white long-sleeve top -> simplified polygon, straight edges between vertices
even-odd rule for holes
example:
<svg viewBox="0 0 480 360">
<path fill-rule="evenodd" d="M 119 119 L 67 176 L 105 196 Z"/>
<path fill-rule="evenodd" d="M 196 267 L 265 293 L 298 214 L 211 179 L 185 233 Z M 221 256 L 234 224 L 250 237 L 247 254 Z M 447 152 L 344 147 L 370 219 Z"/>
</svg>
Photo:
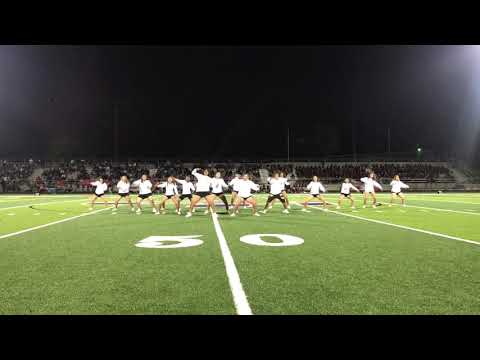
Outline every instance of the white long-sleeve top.
<svg viewBox="0 0 480 360">
<path fill-rule="evenodd" d="M 124 194 L 129 193 L 130 189 L 130 183 L 128 182 L 119 181 L 116 186 L 119 194 Z"/>
<path fill-rule="evenodd" d="M 197 168 L 192 171 L 192 175 L 196 176 L 197 181 L 196 186 L 196 191 L 199 192 L 210 192 L 210 188 L 212 184 L 212 180 L 213 179 L 208 176 L 201 174 L 197 172 Z"/>
<path fill-rule="evenodd" d="M 280 178 L 270 178 L 270 176 L 267 180 L 270 185 L 270 194 L 272 195 L 276 195 L 280 194 L 283 190 L 284 188 L 284 184 L 282 179 Z"/>
<path fill-rule="evenodd" d="M 278 178 L 281 180 L 282 187 L 282 191 L 286 189 L 284 188 L 288 185 L 290 185 L 287 179 L 287 178 L 282 177 Z"/>
<path fill-rule="evenodd" d="M 152 183 L 148 180 L 143 181 L 140 179 L 132 183 L 133 186 L 138 186 L 139 188 L 139 194 L 142 195 L 148 194 L 152 192 Z"/>
<path fill-rule="evenodd" d="M 397 180 L 394 180 L 390 183 L 391 187 L 391 192 L 393 193 L 397 193 L 401 192 L 402 187 L 403 188 L 408 189 L 409 187 L 409 186 L 405 184 L 401 181 Z"/>
<path fill-rule="evenodd" d="M 157 187 L 161 188 L 165 188 L 165 195 L 170 196 L 176 195 L 178 194 L 178 190 L 176 185 L 177 184 L 173 183 L 164 182 L 157 185 Z"/>
<path fill-rule="evenodd" d="M 367 177 L 364 177 L 359 180 L 364 183 L 364 187 L 365 187 L 364 191 L 374 193 L 376 188 L 383 190 L 382 186 L 377 182 L 371 178 Z"/>
<path fill-rule="evenodd" d="M 311 195 L 317 195 L 321 192 L 326 192 L 326 190 L 322 183 L 317 181 L 318 182 L 311 181 L 307 186 L 307 190 L 309 190 Z"/>
<path fill-rule="evenodd" d="M 179 179 L 175 180 L 182 185 L 182 195 L 188 195 L 193 194 L 191 193 L 195 191 L 195 187 L 192 182 L 188 182 L 184 180 L 177 180 Z"/>
<path fill-rule="evenodd" d="M 104 194 L 107 189 L 108 189 L 108 185 L 105 183 L 104 182 L 102 183 L 98 181 L 97 181 L 89 183 L 93 186 L 96 187 L 95 192 L 95 193 L 99 195 Z"/>
<path fill-rule="evenodd" d="M 239 190 L 238 186 L 239 182 L 240 181 L 242 180 L 236 177 L 232 179 L 232 180 L 227 184 L 232 187 L 233 191 L 234 191 L 238 192 Z"/>
<path fill-rule="evenodd" d="M 245 180 L 241 179 L 239 182 L 239 187 L 238 196 L 245 198 L 252 196 L 251 192 L 252 190 L 257 191 L 259 191 L 259 186 L 251 181 L 249 180 Z"/>
<path fill-rule="evenodd" d="M 214 194 L 218 194 L 223 192 L 224 190 L 228 188 L 228 186 L 225 182 L 224 179 L 218 178 L 212 178 L 212 184 L 211 182 L 212 189 L 212 193 Z"/>
<path fill-rule="evenodd" d="M 347 183 L 343 182 L 341 188 L 341 193 L 344 194 L 350 194 L 352 189 L 358 192 L 359 191 L 354 185 L 350 183 Z"/>
</svg>

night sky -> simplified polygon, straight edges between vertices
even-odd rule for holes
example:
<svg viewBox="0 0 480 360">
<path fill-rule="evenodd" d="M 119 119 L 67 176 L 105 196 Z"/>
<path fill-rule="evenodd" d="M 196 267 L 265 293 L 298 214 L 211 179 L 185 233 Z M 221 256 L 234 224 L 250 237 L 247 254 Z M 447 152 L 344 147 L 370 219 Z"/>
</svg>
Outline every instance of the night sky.
<svg viewBox="0 0 480 360">
<path fill-rule="evenodd" d="M 286 134 L 289 127 L 291 136 L 291 155 L 295 158 L 352 154 L 352 125 L 359 153 L 381 153 L 387 150 L 386 133 L 391 128 L 391 152 L 414 152 L 419 143 L 425 150 L 445 154 L 471 155 L 478 152 L 480 92 L 475 91 L 480 51 L 465 46 L 253 46 L 249 47 L 197 46 L 0 46 L 0 158 L 111 157 L 115 156 L 114 137 L 114 107 L 118 106 L 119 157 L 194 158 L 213 159 L 286 157 Z"/>
</svg>

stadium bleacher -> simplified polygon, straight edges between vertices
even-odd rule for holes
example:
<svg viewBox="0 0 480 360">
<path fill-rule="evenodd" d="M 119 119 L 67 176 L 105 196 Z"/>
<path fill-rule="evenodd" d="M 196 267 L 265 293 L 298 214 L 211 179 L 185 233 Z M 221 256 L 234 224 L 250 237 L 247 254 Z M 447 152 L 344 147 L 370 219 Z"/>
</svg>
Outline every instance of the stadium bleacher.
<svg viewBox="0 0 480 360">
<path fill-rule="evenodd" d="M 291 184 L 291 192 L 303 192 L 307 184 L 313 175 L 318 175 L 323 183 L 331 188 L 336 186 L 347 177 L 356 181 L 365 175 L 367 169 L 373 169 L 381 183 L 388 184 L 390 179 L 396 174 L 400 175 L 401 179 L 414 185 L 416 190 L 433 190 L 438 187 L 454 189 L 457 182 L 455 175 L 448 163 L 438 162 L 365 162 L 358 163 L 350 162 L 297 162 L 241 163 L 227 162 L 206 164 L 175 161 L 163 161 L 151 162 L 127 161 L 123 162 L 103 161 L 75 160 L 60 162 L 46 162 L 34 161 L 30 159 L 25 161 L 0 161 L 0 192 L 89 192 L 93 190 L 89 183 L 101 175 L 109 185 L 115 184 L 123 173 L 133 179 L 137 179 L 144 173 L 149 173 L 153 180 L 160 180 L 172 175 L 182 179 L 191 172 L 192 168 L 198 166 L 207 167 L 214 172 L 219 170 L 226 180 L 230 180 L 236 173 L 249 173 L 254 180 L 262 186 L 262 191 L 266 190 L 266 174 L 275 171 L 282 171 L 287 174 Z M 472 180 L 470 184 L 476 183 Z"/>
</svg>

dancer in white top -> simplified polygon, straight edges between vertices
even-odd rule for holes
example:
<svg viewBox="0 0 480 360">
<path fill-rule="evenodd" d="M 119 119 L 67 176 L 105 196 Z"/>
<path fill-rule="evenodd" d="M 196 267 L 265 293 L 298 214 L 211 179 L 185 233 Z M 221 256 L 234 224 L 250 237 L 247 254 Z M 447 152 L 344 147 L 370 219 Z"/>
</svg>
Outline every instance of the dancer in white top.
<svg viewBox="0 0 480 360">
<path fill-rule="evenodd" d="M 375 180 L 375 174 L 371 171 L 368 176 L 369 177 L 364 177 L 359 180 L 364 183 L 364 192 L 363 209 L 364 207 L 365 209 L 369 193 L 373 200 L 372 208 L 376 208 L 376 202 L 375 188 L 378 188 L 379 190 L 383 190 L 382 186 L 377 182 Z"/>
<path fill-rule="evenodd" d="M 287 191 L 285 190 L 290 188 L 290 184 L 284 174 L 284 172 L 280 172 L 279 174 L 279 178 L 281 182 L 282 192 L 282 196 L 284 199 L 288 210 L 290 208 Z M 269 209 L 272 209 L 273 205 L 277 199 L 273 199 L 269 206 Z"/>
<path fill-rule="evenodd" d="M 108 188 L 108 186 L 104 181 L 102 177 L 99 177 L 97 181 L 93 182 L 89 184 L 95 187 L 94 195 L 91 200 L 91 203 L 90 210 L 93 210 L 93 207 L 97 199 L 102 198 L 105 192 Z M 105 198 L 101 199 L 104 201 L 105 206 L 107 206 L 109 201 Z"/>
<path fill-rule="evenodd" d="M 240 180 L 241 176 L 240 174 L 235 174 L 235 176 L 228 184 L 228 186 L 232 187 L 232 192 L 231 201 L 230 205 L 233 206 L 237 195 L 239 190 L 238 188 L 238 184 L 241 179 Z"/>
<path fill-rule="evenodd" d="M 391 197 L 389 206 L 392 206 L 395 196 L 398 196 L 401 200 L 402 205 L 405 206 L 405 197 L 403 193 L 402 194 L 402 189 L 407 189 L 410 187 L 401 181 L 400 180 L 399 175 L 395 175 L 391 183 L 390 182 L 391 188 Z"/>
<path fill-rule="evenodd" d="M 340 196 L 339 194 L 337 209 L 340 209 L 341 205 L 342 202 L 344 198 L 348 198 L 350 200 L 350 204 L 352 209 L 355 209 L 354 202 L 354 201 L 351 194 L 351 190 L 356 190 L 354 191 L 359 192 L 361 191 L 357 188 L 351 183 L 349 178 L 346 178 L 342 184 L 341 189 Z"/>
<path fill-rule="evenodd" d="M 192 194 L 195 190 L 195 187 L 191 180 L 190 176 L 186 176 L 184 180 L 176 179 L 174 176 L 173 179 L 174 181 L 182 185 L 182 193 L 179 197 L 178 201 L 180 206 L 181 201 L 186 198 L 188 198 L 191 204 L 192 200 Z M 195 211 L 195 209 L 192 210 Z"/>
<path fill-rule="evenodd" d="M 283 172 L 280 172 L 280 179 L 282 180 L 283 184 L 283 188 L 282 193 L 286 203 L 288 209 L 290 209 L 290 205 L 289 203 L 287 191 L 290 187 L 290 183 L 288 181 L 287 176 L 286 178 Z"/>
<path fill-rule="evenodd" d="M 180 204 L 178 200 L 178 190 L 176 185 L 172 176 L 167 177 L 167 181 L 156 185 L 159 188 L 165 188 L 165 195 L 164 199 L 160 202 L 159 207 L 156 209 L 158 210 L 162 209 L 162 214 L 165 214 L 165 204 L 167 200 L 171 200 L 175 206 L 176 210 L 176 212 L 179 216 L 181 213 L 180 208 Z"/>
<path fill-rule="evenodd" d="M 132 211 L 134 211 L 135 210 L 131 201 L 130 196 L 130 184 L 129 180 L 127 176 L 123 175 L 120 180 L 117 184 L 118 197 L 116 199 L 114 208 L 111 210 L 115 210 L 118 209 L 118 205 L 121 199 L 124 198 L 126 199 Z"/>
<path fill-rule="evenodd" d="M 229 209 L 229 205 L 226 197 L 224 193 L 224 190 L 228 189 L 228 185 L 227 185 L 222 177 L 220 172 L 216 172 L 215 176 L 212 180 L 211 187 L 212 185 L 212 195 L 215 197 L 213 198 L 218 197 L 224 204 L 227 212 L 228 214 Z M 208 213 L 208 209 L 207 207 L 207 211 Z"/>
<path fill-rule="evenodd" d="M 274 172 L 273 177 L 269 177 L 267 180 L 270 186 L 270 193 L 262 213 L 267 214 L 267 209 L 271 208 L 271 205 L 275 199 L 278 199 L 282 204 L 285 209 L 281 212 L 288 214 L 289 212 L 287 206 L 286 201 L 283 194 L 284 185 L 284 181 L 279 177 L 279 172 Z"/>
<path fill-rule="evenodd" d="M 192 198 L 192 202 L 191 202 L 189 210 L 185 217 L 192 217 L 192 211 L 196 204 L 204 197 L 207 202 L 207 210 L 211 209 L 212 213 L 215 214 L 214 197 L 211 192 L 212 179 L 208 175 L 209 173 L 207 169 L 204 170 L 202 174 L 197 171 L 201 169 L 193 169 L 192 173 L 197 179 L 196 190 Z"/>
<path fill-rule="evenodd" d="M 147 199 L 152 207 L 152 212 L 156 215 L 160 214 L 156 207 L 153 198 L 152 189 L 153 185 L 146 174 L 143 174 L 140 179 L 132 183 L 132 186 L 139 188 L 139 193 L 136 200 L 137 214 L 141 214 L 142 210 L 141 204 L 143 200 Z"/>
<path fill-rule="evenodd" d="M 233 211 L 230 216 L 235 216 L 238 209 L 243 200 L 247 203 L 251 204 L 252 208 L 252 212 L 254 216 L 260 216 L 256 211 L 256 201 L 251 192 L 252 190 L 259 191 L 259 186 L 251 181 L 248 174 L 244 174 L 242 178 L 239 182 L 238 190 L 238 194 L 235 201 L 235 207 Z"/>
<path fill-rule="evenodd" d="M 310 192 L 310 196 L 306 198 L 304 202 L 302 203 L 304 207 L 302 210 L 304 212 L 310 212 L 307 208 L 308 202 L 316 198 L 320 199 L 322 201 L 323 205 L 323 209 L 326 209 L 326 201 L 322 194 L 319 193 L 321 192 L 325 193 L 327 191 L 326 190 L 322 183 L 319 181 L 317 176 L 313 176 L 313 180 L 307 185 L 307 190 L 311 191 Z"/>
</svg>

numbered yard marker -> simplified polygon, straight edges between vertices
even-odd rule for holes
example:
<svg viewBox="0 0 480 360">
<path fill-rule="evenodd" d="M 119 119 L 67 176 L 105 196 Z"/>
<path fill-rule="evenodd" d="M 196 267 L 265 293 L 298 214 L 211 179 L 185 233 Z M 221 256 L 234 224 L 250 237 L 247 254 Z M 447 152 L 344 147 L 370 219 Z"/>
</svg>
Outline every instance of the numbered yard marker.
<svg viewBox="0 0 480 360">
<path fill-rule="evenodd" d="M 135 244 L 136 247 L 145 248 L 160 248 L 165 249 L 190 247 L 202 245 L 204 241 L 197 239 L 203 235 L 183 235 L 181 236 L 151 236 L 144 239 Z"/>
<path fill-rule="evenodd" d="M 295 246 L 304 243 L 303 239 L 295 236 L 283 234 L 251 234 L 240 237 L 240 241 L 248 244 L 260 246 L 272 246 L 276 247 L 287 246 Z M 274 237 L 282 241 L 280 242 L 268 242 L 263 240 L 262 237 Z"/>
</svg>

